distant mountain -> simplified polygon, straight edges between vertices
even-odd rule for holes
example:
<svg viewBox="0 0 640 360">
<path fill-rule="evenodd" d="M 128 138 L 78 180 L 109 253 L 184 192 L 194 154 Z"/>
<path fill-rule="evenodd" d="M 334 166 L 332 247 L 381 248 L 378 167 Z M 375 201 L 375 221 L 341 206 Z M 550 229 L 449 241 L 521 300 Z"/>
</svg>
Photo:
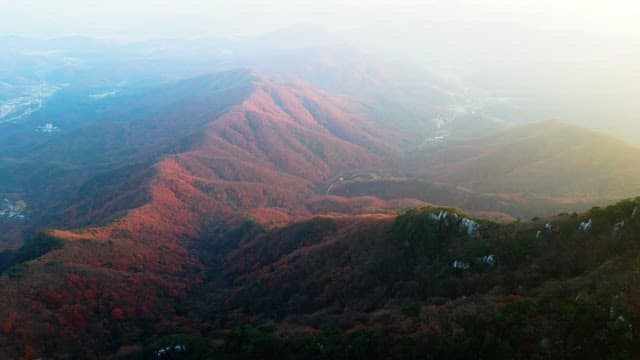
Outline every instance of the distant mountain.
<svg viewBox="0 0 640 360">
<path fill-rule="evenodd" d="M 437 353 L 447 355 L 457 347 L 445 340 L 463 328 L 469 353 L 478 345 L 458 317 L 469 313 L 483 320 L 499 313 L 501 304 L 520 304 L 519 300 L 543 301 L 537 294 L 558 294 L 546 288 L 556 280 L 569 282 L 612 259 L 609 250 L 631 245 L 637 230 L 636 201 L 582 215 L 565 215 L 534 223 L 501 224 L 464 215 L 461 211 L 430 208 L 397 216 L 398 210 L 440 203 L 472 210 L 483 218 L 511 219 L 516 212 L 577 206 L 619 195 L 612 181 L 633 190 L 635 149 L 614 139 L 565 124 L 548 123 L 512 128 L 472 140 L 464 136 L 437 136 L 405 152 L 407 134 L 366 116 L 345 97 L 336 97 L 304 84 L 284 84 L 254 70 L 240 69 L 94 99 L 66 103 L 65 129 L 10 148 L 0 160 L 3 214 L 0 227 L 15 249 L 0 252 L 0 297 L 5 305 L 0 311 L 0 357 L 12 358 L 20 354 L 85 357 L 131 350 L 158 351 L 155 335 L 200 333 L 222 347 L 214 350 L 232 356 L 250 351 L 243 344 L 271 328 L 279 332 L 275 347 L 297 339 L 324 344 L 322 329 L 338 327 L 349 334 L 360 328 L 371 345 L 388 347 L 375 336 L 377 330 L 392 337 L 417 335 L 438 341 Z M 600 324 L 606 298 L 594 296 L 598 306 L 584 310 Z M 516 338 L 499 335 L 517 355 L 527 347 Z M 512 192 L 497 193 L 502 176 L 519 184 L 504 187 Z M 56 228 L 24 242 L 16 241 L 45 227 Z M 627 333 L 603 333 L 590 325 L 595 340 Z M 477 296 L 488 307 L 480 309 L 461 296 Z M 422 328 L 409 320 L 424 313 L 429 323 Z M 555 254 L 580 254 L 567 266 Z M 556 345 L 579 349 L 582 343 L 566 339 Z M 571 306 L 574 295 L 553 306 Z M 603 192 L 592 198 L 588 189 L 599 187 Z M 336 341 L 352 343 L 341 331 Z M 571 161 L 577 165 L 573 170 L 559 167 Z M 575 332 L 577 324 L 569 321 L 566 331 Z M 534 311 L 530 316 L 536 323 L 544 320 Z M 605 345 L 593 342 L 593 348 L 604 352 Z M 256 333 L 247 326 L 253 324 L 262 329 Z M 240 345 L 234 349 L 234 330 Z M 555 250 L 545 254 L 543 244 Z M 556 333 L 541 331 L 540 338 Z M 575 244 L 576 253 L 564 244 Z M 472 126 L 475 118 L 463 118 Z"/>
<path fill-rule="evenodd" d="M 351 181 L 338 184 L 332 188 L 332 194 L 340 196 L 361 196 L 374 195 L 386 200 L 405 198 L 413 198 L 436 204 L 453 206 L 480 214 L 508 215 L 528 218 L 540 215 L 579 210 L 632 196 L 640 192 L 640 171 L 635 165 L 640 159 L 640 149 L 630 144 L 607 135 L 556 120 L 509 127 L 502 131 L 475 138 L 437 138 L 407 155 L 407 167 L 404 173 L 368 181 Z"/>
<path fill-rule="evenodd" d="M 640 149 L 614 138 L 558 121 L 521 125 L 534 114 L 549 111 L 535 106 L 520 119 L 521 111 L 536 95 L 514 99 L 509 86 L 521 71 L 504 67 L 504 59 L 518 59 L 530 52 L 503 54 L 504 46 L 486 46 L 496 28 L 425 25 L 426 42 L 408 35 L 396 44 L 430 63 L 455 70 L 455 81 L 409 63 L 385 61 L 345 44 L 345 40 L 318 27 L 298 26 L 262 36 L 232 39 L 159 39 L 125 44 L 79 37 L 40 39 L 0 37 L 0 359 L 25 358 L 208 358 L 257 359 L 555 358 L 638 358 L 640 317 L 639 267 L 640 197 L 603 208 L 597 206 L 640 194 Z M 551 44 L 525 33 L 541 49 L 556 50 L 570 38 Z M 476 71 L 475 61 L 507 78 Z M 548 87 L 548 81 L 538 78 L 525 84 Z M 399 35 L 379 26 L 380 36 Z M 507 31 L 505 40 L 522 42 Z M 554 50 L 545 52 L 555 62 Z M 455 33 L 444 38 L 441 30 Z"/>
<path fill-rule="evenodd" d="M 47 115 L 60 114 L 57 124 L 62 130 L 50 135 L 25 135 L 22 146 L 17 142 L 0 162 L 8 174 L 0 180 L 0 191 L 15 200 L 25 200 L 29 207 L 29 215 L 25 221 L 3 223 L 9 237 L 19 238 L 21 233 L 30 234 L 43 227 L 73 228 L 105 223 L 123 216 L 127 210 L 139 207 L 154 197 L 154 184 L 182 179 L 169 190 L 179 197 L 190 196 L 190 200 L 170 205 L 175 213 L 198 206 L 197 217 L 213 211 L 233 211 L 248 212 L 263 220 L 285 221 L 290 217 L 308 216 L 319 209 L 317 195 L 325 182 L 347 172 L 390 169 L 403 156 L 399 150 L 400 136 L 385 130 L 344 101 L 319 92 L 306 85 L 284 85 L 276 83 L 251 70 L 236 70 L 173 83 L 147 90 L 114 95 L 103 99 L 70 101 L 65 107 L 48 109 Z M 339 209 L 351 213 L 358 207 L 357 201 L 339 201 Z M 376 201 L 381 208 L 398 206 Z"/>
<path fill-rule="evenodd" d="M 29 215 L 25 222 L 4 224 L 10 227 L 11 237 L 19 237 L 20 232 L 32 233 L 43 227 L 79 227 L 107 221 L 122 215 L 123 211 L 142 204 L 123 194 L 131 194 L 137 199 L 146 199 L 143 191 L 148 182 L 132 183 L 132 179 L 148 179 L 153 172 L 153 164 L 167 154 L 187 149 L 198 141 L 202 127 L 247 97 L 253 87 L 251 73 L 241 71 L 202 77 L 141 92 L 94 101 L 83 99 L 71 101 L 59 109 L 47 109 L 46 113 L 54 117 L 56 113 L 69 115 L 57 117 L 61 131 L 51 134 L 39 134 L 34 127 L 23 127 L 14 133 L 13 146 L 9 145 L 0 163 L 6 174 L 0 180 L 0 192 L 25 200 L 29 206 Z M 117 195 L 123 201 L 119 202 L 110 198 Z M 114 189 L 125 190 L 118 193 Z"/>
<path fill-rule="evenodd" d="M 363 213 L 434 204 L 454 206 L 487 218 L 506 219 L 569 211 L 617 200 L 640 192 L 640 184 L 634 164 L 639 150 L 610 137 L 556 121 L 520 126 L 476 138 L 470 137 L 469 129 L 488 127 L 481 118 L 460 116 L 441 132 L 416 146 L 407 146 L 411 130 L 389 126 L 393 119 L 380 120 L 362 114 L 362 107 L 350 104 L 351 99 L 332 97 L 303 84 L 283 84 L 251 70 L 238 70 L 176 82 L 144 90 L 128 91 L 100 99 L 77 96 L 63 106 L 51 105 L 41 114 L 57 117 L 62 132 L 33 138 L 33 128 L 4 146 L 9 150 L 0 163 L 6 174 L 0 181 L 0 194 L 12 201 L 25 200 L 29 207 L 29 220 L 21 222 L 1 220 L 6 238 L 17 239 L 44 227 L 73 228 L 106 223 L 151 200 L 150 181 L 169 166 L 174 175 L 190 179 L 184 190 L 208 211 L 231 210 L 253 215 L 260 221 L 282 221 L 322 213 Z M 173 204 L 178 212 L 189 204 Z M 29 121 L 41 122 L 37 114 Z"/>
<path fill-rule="evenodd" d="M 347 45 L 342 40 L 319 28 L 300 26 L 257 37 L 230 39 L 209 38 L 187 41 L 162 39 L 131 43 L 122 43 L 78 37 L 42 40 L 16 37 L 0 37 L 0 50 L 4 50 L 0 57 L 0 122 L 27 122 L 23 125 L 30 128 L 66 119 L 72 114 L 84 114 L 83 111 L 71 112 L 68 105 L 79 101 L 78 96 L 89 96 L 86 101 L 121 95 L 159 86 L 171 81 L 188 79 L 202 74 L 244 67 L 260 69 L 278 82 L 303 82 L 334 95 L 348 96 L 351 103 L 359 106 L 360 111 L 386 128 L 404 133 L 404 147 L 416 145 L 429 138 L 454 129 L 468 128 L 465 122 L 457 119 L 472 117 L 486 132 L 497 129 L 495 121 L 480 114 L 472 114 L 474 100 L 469 98 L 464 88 L 411 63 L 386 61 Z M 15 138 L 12 130 L 0 139 Z M 84 111 L 90 111 L 94 105 L 88 104 Z M 305 41 L 291 41 L 302 37 Z"/>
<path fill-rule="evenodd" d="M 25 329 L 39 339 L 49 336 L 49 329 L 64 338 L 61 344 L 74 338 L 73 332 L 97 318 L 128 315 L 150 319 L 187 295 L 186 291 L 196 279 L 204 274 L 199 256 L 192 251 L 193 241 L 208 233 L 230 228 L 247 217 L 273 226 L 312 216 L 313 212 L 328 210 L 318 205 L 324 195 L 320 185 L 342 173 L 389 168 L 402 157 L 393 133 L 380 131 L 376 124 L 343 102 L 306 86 L 282 86 L 251 70 L 237 70 L 180 82 L 126 98 L 113 97 L 104 100 L 100 117 L 72 131 L 55 134 L 47 141 L 32 146 L 23 158 L 3 159 L 2 164 L 9 176 L 2 179 L 2 186 L 27 203 L 24 220 L 2 224 L 10 236 L 21 236 L 44 226 L 70 229 L 51 231 L 51 235 L 66 242 L 61 250 L 56 240 L 51 252 L 41 258 L 43 267 L 32 263 L 18 276 L 23 280 L 3 286 L 7 293 L 15 291 L 28 298 L 41 297 L 44 314 L 23 319 L 23 325 L 10 326 L 9 332 Z M 337 201 L 340 207 L 328 209 L 338 212 L 378 211 L 402 206 L 401 201 L 390 205 L 381 201 Z M 69 308 L 71 300 L 60 292 L 70 288 L 81 290 L 87 297 L 87 306 Z M 84 281 L 97 277 L 101 278 L 99 290 Z M 6 253 L 9 265 L 20 263 L 11 253 Z M 57 324 L 40 331 L 34 330 L 51 321 Z M 50 263 L 56 263 L 55 275 L 47 270 Z M 116 105 L 129 103 L 125 110 Z M 78 296 L 74 290 L 67 294 Z"/>
<path fill-rule="evenodd" d="M 405 146 L 414 146 L 428 137 L 458 125 L 457 116 L 469 112 L 464 106 L 467 101 L 463 90 L 432 73 L 410 63 L 382 61 L 362 51 L 344 45 L 340 46 L 308 47 L 271 52 L 256 59 L 245 60 L 250 66 L 254 66 L 268 72 L 278 79 L 289 82 L 304 82 L 330 93 L 348 97 L 350 102 L 358 105 L 362 112 L 378 122 L 380 126 L 400 132 L 406 137 Z M 495 126 L 480 116 L 475 116 L 485 127 L 486 131 L 492 131 Z"/>
<path fill-rule="evenodd" d="M 464 142 L 452 142 L 441 147 L 433 147 L 423 153 L 416 164 L 416 170 L 421 171 L 435 181 L 451 183 L 485 193 L 527 193 L 557 197 L 578 198 L 609 201 L 630 196 L 640 191 L 640 169 L 635 165 L 640 159 L 640 149 L 630 144 L 607 135 L 565 123 L 549 121 L 515 127 L 494 135 Z"/>
</svg>

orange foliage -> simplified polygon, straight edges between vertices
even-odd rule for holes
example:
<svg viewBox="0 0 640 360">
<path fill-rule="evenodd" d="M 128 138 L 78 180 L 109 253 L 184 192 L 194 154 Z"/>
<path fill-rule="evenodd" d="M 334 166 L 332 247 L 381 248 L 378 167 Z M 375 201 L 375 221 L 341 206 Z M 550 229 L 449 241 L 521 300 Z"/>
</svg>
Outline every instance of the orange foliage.
<svg viewBox="0 0 640 360">
<path fill-rule="evenodd" d="M 62 249 L 48 254 L 29 264 L 29 271 L 23 280 L 12 281 L 0 276 L 0 298 L 10 311 L 0 325 L 4 337 L 15 331 L 15 323 L 22 323 L 26 333 L 46 343 L 55 334 L 56 346 L 68 349 L 83 336 L 94 339 L 109 333 L 109 323 L 102 321 L 109 318 L 116 322 L 144 319 L 156 329 L 186 326 L 187 321 L 174 314 L 174 303 L 186 298 L 191 285 L 202 283 L 205 274 L 197 253 L 192 250 L 192 241 L 199 238 L 204 224 L 229 222 L 249 216 L 266 223 L 279 224 L 310 217 L 315 213 L 330 212 L 348 214 L 389 208 L 388 204 L 376 198 L 349 199 L 316 195 L 316 187 L 344 172 L 386 168 L 398 150 L 385 144 L 374 123 L 327 96 L 306 87 L 286 88 L 264 80 L 244 103 L 204 126 L 202 141 L 190 145 L 188 150 L 161 159 L 155 166 L 156 176 L 148 183 L 136 185 L 131 191 L 146 191 L 151 198 L 147 203 L 129 211 L 123 218 L 108 225 L 76 231 L 56 230 L 52 234 L 69 240 Z M 32 302 L 32 311 L 17 310 L 24 298 Z M 310 252 L 327 244 L 309 243 L 304 251 Z M 253 266 L 260 270 L 248 257 L 243 264 L 233 264 L 239 268 Z M 336 274 L 349 282 L 351 274 Z M 114 201 L 125 199 L 114 194 Z M 128 208 L 123 204 L 114 208 Z M 11 341 L 0 336 L 0 341 Z"/>
</svg>

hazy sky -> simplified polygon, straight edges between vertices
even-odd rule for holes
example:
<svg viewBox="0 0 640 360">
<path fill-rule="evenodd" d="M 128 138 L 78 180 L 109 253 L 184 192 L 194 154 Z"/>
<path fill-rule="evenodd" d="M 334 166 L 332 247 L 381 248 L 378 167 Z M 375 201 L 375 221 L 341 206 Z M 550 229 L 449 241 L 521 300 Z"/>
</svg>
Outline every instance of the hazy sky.
<svg viewBox="0 0 640 360">
<path fill-rule="evenodd" d="M 38 36 L 49 36 L 74 34 L 91 36 L 127 38 L 174 36 L 223 36 L 256 34 L 299 23 L 315 23 L 335 31 L 368 28 L 378 25 L 404 26 L 429 21 L 508 22 L 546 29 L 562 29 L 640 36 L 640 27 L 637 22 L 640 17 L 640 2 L 633 0 L 455 0 L 397 0 L 393 1 L 379 0 L 344 1 L 332 0 L 263 1 L 247 0 L 108 0 L 0 0 L 0 34 L 14 34 Z"/>
<path fill-rule="evenodd" d="M 640 105 L 635 97 L 640 89 L 640 0 L 362 0 L 358 1 L 318 0 L 281 1 L 273 0 L 0 0 L 0 35 L 23 35 L 41 37 L 72 35 L 128 40 L 155 38 L 229 37 L 255 35 L 299 24 L 315 24 L 337 34 L 331 37 L 392 60 L 410 60 L 426 68 L 489 94 L 491 98 L 507 98 L 523 104 L 513 116 L 519 119 L 527 114 L 534 119 L 558 118 L 578 121 L 640 142 Z M 311 41 L 307 33 L 296 30 L 290 42 L 304 46 Z"/>
</svg>

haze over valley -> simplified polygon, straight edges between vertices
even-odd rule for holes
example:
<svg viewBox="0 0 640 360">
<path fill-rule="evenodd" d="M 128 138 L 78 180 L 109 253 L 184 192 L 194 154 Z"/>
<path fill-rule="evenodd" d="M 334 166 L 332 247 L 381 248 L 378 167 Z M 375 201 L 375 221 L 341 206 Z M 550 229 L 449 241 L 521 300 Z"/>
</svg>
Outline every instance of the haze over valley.
<svg viewBox="0 0 640 360">
<path fill-rule="evenodd" d="M 413 2 L 275 2 L 270 9 L 260 2 L 242 1 L 235 5 L 189 0 L 179 4 L 148 0 L 137 3 L 87 4 L 73 0 L 56 4 L 0 4 L 4 18 L 0 27 L 0 304 L 0 358 L 226 359 L 495 358 L 635 358 L 640 353 L 637 332 L 640 316 L 638 278 L 640 222 L 640 111 L 636 99 L 640 69 L 640 33 L 633 17 L 640 9 L 628 1 L 609 5 L 569 0 L 566 8 L 551 2 Z"/>
</svg>

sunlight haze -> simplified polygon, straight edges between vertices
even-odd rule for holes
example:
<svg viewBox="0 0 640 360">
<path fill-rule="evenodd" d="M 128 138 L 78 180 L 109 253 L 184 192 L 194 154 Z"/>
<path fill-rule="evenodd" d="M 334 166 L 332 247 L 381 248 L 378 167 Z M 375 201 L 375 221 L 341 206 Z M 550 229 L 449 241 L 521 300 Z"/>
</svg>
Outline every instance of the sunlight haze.
<svg viewBox="0 0 640 360">
<path fill-rule="evenodd" d="M 0 0 L 0 359 L 235 359 L 239 360 L 572 359 L 640 359 L 640 0 Z"/>
<path fill-rule="evenodd" d="M 252 35 L 299 23 L 315 23 L 336 31 L 349 30 L 374 26 L 381 24 L 407 25 L 427 21 L 454 21 L 479 23 L 496 22 L 510 22 L 543 29 L 570 30 L 594 33 L 606 33 L 624 36 L 640 36 L 637 20 L 640 16 L 640 4 L 634 1 L 621 0 L 603 1 L 592 0 L 538 1 L 481 0 L 425 1 L 297 1 L 205 1 L 195 0 L 173 1 L 152 0 L 126 1 L 65 0 L 41 1 L 34 0 L 12 1 L 3 0 L 0 4 L 0 31 L 7 34 L 47 37 L 74 34 L 103 37 L 118 38 L 168 36 L 172 30 L 174 36 L 213 36 Z"/>
</svg>

